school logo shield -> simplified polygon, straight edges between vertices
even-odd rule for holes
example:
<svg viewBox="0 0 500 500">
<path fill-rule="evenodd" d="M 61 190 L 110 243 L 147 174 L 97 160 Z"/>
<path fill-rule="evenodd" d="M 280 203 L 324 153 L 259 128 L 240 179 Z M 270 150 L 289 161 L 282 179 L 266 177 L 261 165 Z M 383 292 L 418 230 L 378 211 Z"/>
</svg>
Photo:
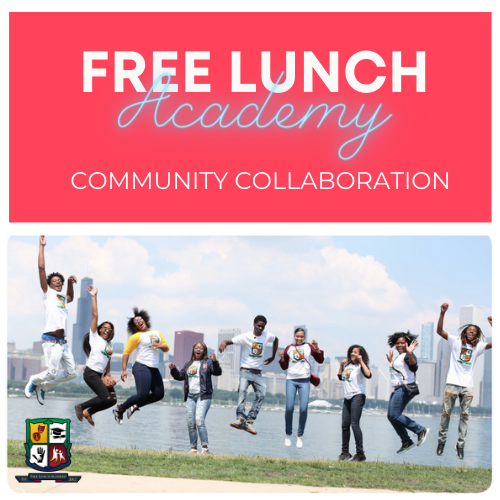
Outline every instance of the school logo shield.
<svg viewBox="0 0 500 500">
<path fill-rule="evenodd" d="M 57 471 L 69 466 L 71 462 L 70 457 L 70 450 L 71 446 L 70 439 L 70 419 L 64 419 L 46 418 L 42 419 L 26 420 L 26 441 L 25 445 L 26 453 L 26 465 L 38 471 L 49 472 Z"/>
<path fill-rule="evenodd" d="M 263 348 L 263 344 L 258 342 L 253 342 L 251 351 L 252 351 L 251 357 L 260 357 L 262 356 Z"/>
<path fill-rule="evenodd" d="M 299 349 L 294 349 L 292 358 L 294 363 L 301 362 L 303 363 L 304 361 L 304 354 L 303 349 Z"/>
<path fill-rule="evenodd" d="M 462 346 L 459 358 L 459 361 L 465 364 L 470 364 L 471 359 L 472 355 L 472 350 Z"/>
</svg>

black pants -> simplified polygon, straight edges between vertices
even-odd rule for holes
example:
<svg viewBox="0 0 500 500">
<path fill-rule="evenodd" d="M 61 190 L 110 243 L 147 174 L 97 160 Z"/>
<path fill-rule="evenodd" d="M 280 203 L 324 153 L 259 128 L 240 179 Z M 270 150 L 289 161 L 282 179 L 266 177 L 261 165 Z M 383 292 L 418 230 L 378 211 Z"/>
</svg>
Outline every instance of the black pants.
<svg viewBox="0 0 500 500">
<path fill-rule="evenodd" d="M 344 399 L 344 402 L 342 412 L 342 452 L 349 452 L 350 431 L 350 427 L 352 427 L 356 444 L 356 453 L 363 453 L 363 437 L 359 423 L 366 398 L 365 394 L 358 394 L 349 399 Z"/>
<path fill-rule="evenodd" d="M 85 402 L 80 405 L 84 410 L 87 409 L 89 414 L 94 414 L 98 412 L 109 408 L 115 405 L 117 400 L 114 388 L 107 388 L 104 384 L 101 379 L 102 374 L 99 373 L 86 366 L 83 377 L 88 386 L 96 393 L 97 397 L 96 397 Z"/>
<path fill-rule="evenodd" d="M 139 408 L 153 403 L 164 398 L 164 388 L 162 376 L 158 368 L 152 368 L 137 362 L 133 366 L 132 371 L 135 379 L 137 394 L 130 397 L 123 403 L 119 405 L 119 409 L 123 411 L 136 404 Z"/>
</svg>

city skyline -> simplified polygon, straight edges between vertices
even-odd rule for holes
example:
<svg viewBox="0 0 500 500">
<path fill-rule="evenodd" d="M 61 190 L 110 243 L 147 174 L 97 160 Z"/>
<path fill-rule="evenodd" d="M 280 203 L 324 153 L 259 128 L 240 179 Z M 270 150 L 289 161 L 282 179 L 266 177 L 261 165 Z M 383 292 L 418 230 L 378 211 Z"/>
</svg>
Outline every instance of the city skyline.
<svg viewBox="0 0 500 500">
<path fill-rule="evenodd" d="M 153 328 L 160 331 L 173 348 L 175 331 L 187 330 L 204 332 L 207 345 L 217 350 L 219 330 L 233 327 L 245 332 L 253 330 L 253 317 L 263 313 L 268 319 L 267 329 L 279 337 L 280 346 L 289 345 L 294 325 L 307 324 L 308 340 L 315 338 L 328 357 L 345 356 L 351 343 L 364 344 L 374 364 L 381 364 L 387 351 L 386 338 L 389 333 L 410 329 L 420 334 L 422 324 L 438 321 L 440 303 L 449 301 L 450 307 L 445 320 L 445 328 L 455 335 L 459 325 L 459 306 L 473 303 L 483 308 L 485 317 L 491 313 L 491 244 L 487 237 L 111 237 L 61 237 L 47 236 L 46 256 L 48 269 L 61 271 L 65 277 L 75 273 L 80 283 L 86 266 L 91 263 L 93 284 L 98 288 L 99 321 L 112 320 L 116 329 L 115 342 L 127 342 L 126 323 L 134 306 L 147 309 L 151 315 Z M 11 237 L 9 241 L 8 320 L 8 340 L 15 340 L 19 348 L 27 348 L 39 339 L 43 325 L 43 308 L 37 274 L 29 264 L 37 259 L 38 237 Z M 75 289 L 75 301 L 69 305 L 68 326 L 76 322 L 76 304 L 82 293 L 78 285 Z M 492 336 L 491 328 L 486 324 L 485 335 Z M 434 332 L 434 351 L 439 338 Z M 72 345 L 71 325 L 67 337 Z"/>
</svg>

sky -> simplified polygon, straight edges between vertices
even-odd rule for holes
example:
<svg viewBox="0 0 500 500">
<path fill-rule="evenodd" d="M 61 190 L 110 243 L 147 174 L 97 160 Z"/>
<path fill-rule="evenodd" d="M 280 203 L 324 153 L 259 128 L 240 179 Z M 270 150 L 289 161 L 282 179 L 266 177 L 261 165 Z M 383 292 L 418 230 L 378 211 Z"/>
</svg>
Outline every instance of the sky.
<svg viewBox="0 0 500 500">
<path fill-rule="evenodd" d="M 117 236 L 48 236 L 45 251 L 47 274 L 59 270 L 66 278 L 73 273 L 79 280 L 75 290 L 75 301 L 69 305 L 68 340 L 71 347 L 73 324 L 76 320 L 76 299 L 81 295 L 80 282 L 88 268 L 98 290 L 99 322 L 109 320 L 116 326 L 115 341 L 127 342 L 126 323 L 134 306 L 149 310 L 153 328 L 160 331 L 173 348 L 174 332 L 180 330 L 203 332 L 208 347 L 217 348 L 217 333 L 219 328 L 239 328 L 244 332 L 253 330 L 253 317 L 261 313 L 268 318 L 267 330 L 279 336 L 281 347 L 292 342 L 293 325 L 307 324 L 310 340 L 315 339 L 330 358 L 345 356 L 349 346 L 356 343 L 366 348 L 373 364 L 379 367 L 385 359 L 387 335 L 397 331 L 421 332 L 422 324 L 432 320 L 437 325 L 441 303 L 448 302 L 450 306 L 444 328 L 453 335 L 457 333 L 459 307 L 468 304 L 480 305 L 485 311 L 482 327 L 487 337 L 492 335 L 485 318 L 491 314 L 491 243 L 488 237 L 412 236 L 340 236 L 322 237 L 209 236 L 199 237 L 153 236 L 149 237 Z M 44 324 L 44 312 L 37 268 L 38 236 L 15 237 L 8 240 L 8 341 L 15 341 L 17 349 L 26 349 L 40 338 Z"/>
</svg>

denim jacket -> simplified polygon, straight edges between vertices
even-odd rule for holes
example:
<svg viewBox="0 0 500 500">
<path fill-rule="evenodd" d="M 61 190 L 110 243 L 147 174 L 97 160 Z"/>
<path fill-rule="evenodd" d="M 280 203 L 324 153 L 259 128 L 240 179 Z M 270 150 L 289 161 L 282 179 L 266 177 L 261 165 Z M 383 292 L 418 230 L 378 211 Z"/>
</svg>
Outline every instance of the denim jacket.
<svg viewBox="0 0 500 500">
<path fill-rule="evenodd" d="M 210 399 L 212 398 L 213 390 L 211 375 L 219 376 L 223 373 L 217 360 L 213 362 L 210 358 L 205 360 L 202 359 L 200 373 L 200 396 L 201 400 Z M 189 389 L 188 376 L 187 371 L 193 361 L 189 360 L 180 371 L 176 368 L 170 371 L 171 375 L 175 380 L 184 381 L 184 401 L 186 401 L 188 397 Z"/>
</svg>

